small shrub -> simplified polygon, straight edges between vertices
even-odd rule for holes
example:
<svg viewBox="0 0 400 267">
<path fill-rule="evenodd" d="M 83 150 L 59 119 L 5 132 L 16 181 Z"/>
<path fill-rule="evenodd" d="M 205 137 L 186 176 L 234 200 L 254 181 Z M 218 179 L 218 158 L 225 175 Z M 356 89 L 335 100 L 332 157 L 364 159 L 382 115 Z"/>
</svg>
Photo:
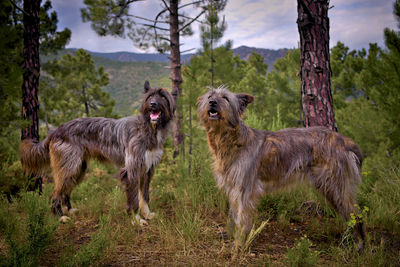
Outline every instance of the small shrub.
<svg viewBox="0 0 400 267">
<path fill-rule="evenodd" d="M 287 251 L 285 261 L 284 259 L 285 266 L 296 267 L 306 267 L 317 266 L 317 264 L 319 257 L 319 252 L 317 251 L 313 251 L 309 248 L 313 245 L 311 241 L 305 236 L 301 238 L 299 239 L 301 240 L 297 240 L 295 246 Z"/>
<path fill-rule="evenodd" d="M 18 209 L 17 204 L 10 206 L 12 210 L 2 209 L 0 215 L 1 221 L 0 225 L 5 234 L 5 240 L 9 247 L 9 257 L 5 259 L 6 265 L 21 266 L 37 266 L 39 263 L 40 257 L 51 242 L 56 228 L 57 223 L 48 212 L 49 203 L 46 197 L 40 196 L 36 193 L 32 192 L 21 194 L 21 198 L 18 204 L 22 206 L 22 210 L 26 211 L 27 217 L 15 216 L 13 209 Z"/>
</svg>

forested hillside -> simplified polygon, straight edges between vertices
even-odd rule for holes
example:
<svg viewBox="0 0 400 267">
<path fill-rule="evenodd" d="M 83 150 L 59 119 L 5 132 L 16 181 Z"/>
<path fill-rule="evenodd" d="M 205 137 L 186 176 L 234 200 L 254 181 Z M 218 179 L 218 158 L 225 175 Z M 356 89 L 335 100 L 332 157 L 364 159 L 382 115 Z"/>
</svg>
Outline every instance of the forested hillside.
<svg viewBox="0 0 400 267">
<path fill-rule="evenodd" d="M 131 114 L 139 105 L 141 98 L 143 84 L 146 79 L 156 86 L 170 88 L 168 55 L 158 54 L 134 53 L 126 52 L 104 53 L 93 52 L 87 51 L 92 55 L 94 62 L 97 67 L 104 66 L 105 72 L 109 74 L 109 84 L 103 88 L 116 102 L 115 107 L 115 111 L 124 116 Z M 272 71 L 274 62 L 278 59 L 284 57 L 288 49 L 283 49 L 275 50 L 241 46 L 232 50 L 233 54 L 238 56 L 244 60 L 248 60 L 251 54 L 254 52 L 262 56 L 263 60 L 268 66 L 268 71 Z M 57 55 L 51 55 L 43 56 L 41 60 L 45 62 L 59 58 L 66 54 L 73 54 L 77 49 L 66 49 L 58 52 Z M 182 57 L 183 62 L 189 63 L 190 59 L 196 54 L 187 54 Z"/>
<path fill-rule="evenodd" d="M 95 64 L 98 66 L 104 66 L 105 71 L 109 74 L 110 83 L 104 88 L 116 102 L 115 107 L 115 111 L 124 116 L 132 114 L 134 110 L 139 107 L 143 94 L 143 87 L 145 80 L 150 80 L 152 85 L 161 87 L 170 88 L 169 70 L 167 62 L 121 62 L 98 57 L 94 57 Z"/>
<path fill-rule="evenodd" d="M 93 53 L 102 56 L 92 56 L 95 66 L 98 67 L 103 66 L 106 73 L 108 73 L 109 79 L 109 83 L 104 88 L 105 91 L 109 93 L 116 103 L 114 108 L 116 112 L 123 116 L 131 115 L 139 106 L 141 100 L 143 89 L 144 80 L 152 81 L 152 84 L 163 87 L 170 88 L 170 82 L 168 76 L 169 73 L 168 62 L 152 62 L 150 61 L 126 62 L 122 60 L 116 60 L 117 58 L 112 57 L 114 60 L 107 59 L 107 53 Z M 57 52 L 57 55 L 42 56 L 41 61 L 44 63 L 50 60 L 58 59 L 67 54 L 74 54 L 75 49 L 68 49 Z"/>
</svg>

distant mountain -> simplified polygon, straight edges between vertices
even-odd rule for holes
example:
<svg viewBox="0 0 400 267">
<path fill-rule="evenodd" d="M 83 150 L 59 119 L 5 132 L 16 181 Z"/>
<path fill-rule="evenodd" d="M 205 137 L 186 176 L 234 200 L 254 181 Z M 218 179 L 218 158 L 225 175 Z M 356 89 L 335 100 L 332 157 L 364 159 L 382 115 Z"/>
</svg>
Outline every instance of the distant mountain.
<svg viewBox="0 0 400 267">
<path fill-rule="evenodd" d="M 257 48 L 253 47 L 241 46 L 234 49 L 233 48 L 233 52 L 235 55 L 239 55 L 240 58 L 247 61 L 248 60 L 250 55 L 254 52 L 263 56 L 264 60 L 264 62 L 268 64 L 268 71 L 272 70 L 273 66 L 273 65 L 277 59 L 284 57 L 286 54 L 290 49 L 284 48 L 275 50 L 271 49 Z"/>
<path fill-rule="evenodd" d="M 169 54 L 151 53 L 145 53 L 123 52 L 109 52 L 111 53 L 93 52 L 89 51 L 93 56 L 105 58 L 111 60 L 123 62 L 169 62 Z M 245 46 L 241 46 L 233 49 L 233 53 L 240 56 L 241 59 L 248 60 L 248 59 L 252 52 L 257 53 L 264 57 L 264 62 L 268 64 L 270 70 L 273 66 L 274 62 L 279 58 L 284 57 L 289 49 L 284 48 L 275 50 L 271 49 L 258 48 Z M 195 53 L 181 55 L 181 60 L 185 63 L 189 62 L 190 58 L 196 55 Z M 75 51 L 77 49 L 66 49 Z"/>
</svg>

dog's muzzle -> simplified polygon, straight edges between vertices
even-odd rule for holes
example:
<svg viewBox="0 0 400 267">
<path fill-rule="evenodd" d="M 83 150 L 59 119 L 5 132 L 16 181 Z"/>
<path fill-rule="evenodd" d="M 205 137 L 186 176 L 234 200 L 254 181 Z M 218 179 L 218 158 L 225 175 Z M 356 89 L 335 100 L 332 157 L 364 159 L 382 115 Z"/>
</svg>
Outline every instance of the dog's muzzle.
<svg viewBox="0 0 400 267">
<path fill-rule="evenodd" d="M 209 107 L 208 111 L 209 119 L 212 120 L 217 120 L 221 119 L 219 112 L 218 104 L 216 100 L 211 99 L 209 102 Z"/>
</svg>

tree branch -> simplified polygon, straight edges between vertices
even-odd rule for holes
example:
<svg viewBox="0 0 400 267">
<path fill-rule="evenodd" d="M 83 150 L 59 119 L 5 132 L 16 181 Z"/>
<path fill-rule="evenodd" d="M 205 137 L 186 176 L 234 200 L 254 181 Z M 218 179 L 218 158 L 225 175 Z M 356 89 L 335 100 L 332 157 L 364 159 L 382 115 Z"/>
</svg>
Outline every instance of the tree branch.
<svg viewBox="0 0 400 267">
<path fill-rule="evenodd" d="M 195 21 L 203 14 L 205 13 L 205 10 L 204 10 L 201 12 L 194 18 L 189 22 L 182 27 L 182 28 L 177 31 L 180 32 L 182 31 Z"/>
<path fill-rule="evenodd" d="M 201 1 L 198 1 L 194 2 L 179 6 L 178 9 L 184 8 L 184 7 L 188 6 L 202 3 L 204 1 L 199 0 Z"/>
<path fill-rule="evenodd" d="M 186 19 L 192 19 L 194 18 L 190 17 L 184 15 L 178 14 L 178 16 Z M 201 23 L 203 22 L 198 20 L 197 22 Z"/>
<path fill-rule="evenodd" d="M 192 48 L 182 51 L 181 50 L 181 54 L 191 51 L 197 49 L 195 48 Z"/>
<path fill-rule="evenodd" d="M 168 10 L 170 13 L 171 11 L 169 7 L 165 1 L 166 0 L 162 0 L 163 3 L 166 9 L 164 10 Z"/>
<path fill-rule="evenodd" d="M 30 14 L 29 14 L 24 10 L 17 5 L 14 1 L 10 0 L 9 1 L 14 7 L 20 11 L 25 15 L 29 17 L 32 15 Z"/>
<path fill-rule="evenodd" d="M 139 23 L 137 23 L 137 24 L 147 27 L 156 29 L 165 31 L 169 31 L 169 30 L 168 28 L 164 28 L 149 24 Z"/>
<path fill-rule="evenodd" d="M 134 15 L 129 15 L 127 16 L 143 20 L 150 22 L 159 23 L 170 23 L 167 21 L 161 21 L 148 19 L 140 16 Z"/>
</svg>

